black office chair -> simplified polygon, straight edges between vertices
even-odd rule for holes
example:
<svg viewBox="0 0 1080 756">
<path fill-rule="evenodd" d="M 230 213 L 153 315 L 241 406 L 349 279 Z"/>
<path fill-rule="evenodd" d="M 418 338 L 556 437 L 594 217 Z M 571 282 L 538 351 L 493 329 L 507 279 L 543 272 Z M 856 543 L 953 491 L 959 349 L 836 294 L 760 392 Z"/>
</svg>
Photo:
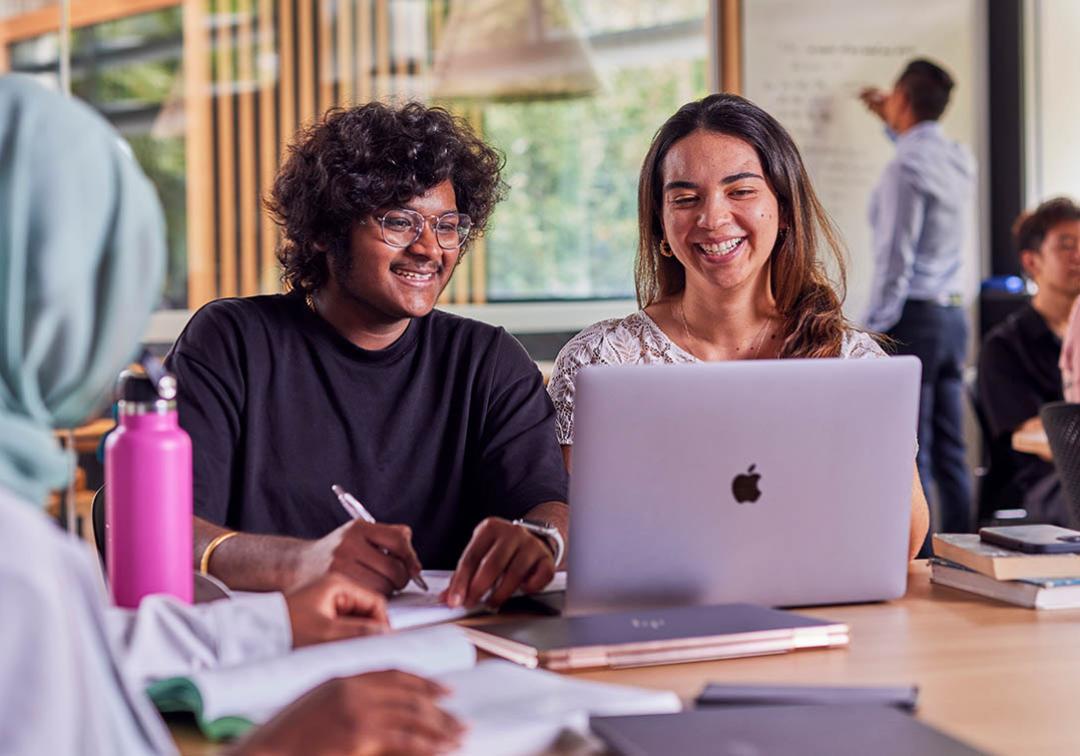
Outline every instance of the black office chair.
<svg viewBox="0 0 1080 756">
<path fill-rule="evenodd" d="M 105 540 L 106 524 L 106 515 L 105 486 L 103 485 L 96 491 L 92 501 L 92 509 L 91 513 L 94 538 L 103 568 L 103 573 L 107 581 L 108 575 Z M 203 576 L 197 571 L 193 571 L 194 591 L 194 603 L 201 603 L 230 597 L 233 593 L 224 583 L 210 575 Z"/>
<path fill-rule="evenodd" d="M 964 370 L 964 389 L 978 425 L 981 437 L 979 463 L 974 471 L 974 503 L 976 527 L 1021 524 L 1029 517 L 1021 501 L 1003 503 L 1009 508 L 1002 508 L 1002 503 L 995 494 L 1000 484 L 1000 470 L 996 476 L 991 464 L 990 446 L 993 438 L 987 415 L 979 394 L 977 368 L 971 367 Z"/>
<path fill-rule="evenodd" d="M 91 516 L 93 533 L 97 549 L 106 575 L 107 575 L 105 536 L 106 523 L 105 518 L 105 488 L 103 484 L 95 493 L 92 500 Z"/>
<path fill-rule="evenodd" d="M 1043 406 L 1039 412 L 1049 441 L 1054 463 L 1062 488 L 1071 526 L 1075 529 L 1080 529 L 1080 403 L 1054 402 Z"/>
</svg>

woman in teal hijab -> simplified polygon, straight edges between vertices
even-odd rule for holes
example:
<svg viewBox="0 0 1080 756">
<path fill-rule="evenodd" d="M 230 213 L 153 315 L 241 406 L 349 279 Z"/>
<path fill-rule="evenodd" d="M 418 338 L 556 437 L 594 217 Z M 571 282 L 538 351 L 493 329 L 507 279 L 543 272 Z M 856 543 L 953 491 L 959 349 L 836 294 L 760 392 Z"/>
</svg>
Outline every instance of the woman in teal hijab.
<svg viewBox="0 0 1080 756">
<path fill-rule="evenodd" d="M 141 689 L 146 679 L 285 653 L 291 646 L 367 633 L 386 623 L 383 600 L 336 575 L 287 595 L 268 594 L 190 607 L 165 597 L 147 597 L 136 613 L 107 607 L 89 547 L 62 533 L 39 511 L 49 491 L 66 485 L 74 462 L 55 442 L 52 429 L 75 426 L 104 402 L 118 370 L 131 358 L 161 287 L 165 257 L 163 217 L 153 189 L 116 133 L 87 106 L 48 92 L 28 77 L 0 76 L 0 638 L 0 748 L 7 754 L 133 754 L 174 752 L 172 740 Z M 379 752 L 393 742 L 403 751 L 428 752 L 451 745 L 459 731 L 432 701 L 442 691 L 436 684 L 400 673 L 359 676 L 318 687 L 256 733 L 240 750 L 259 752 L 271 738 L 277 752 Z"/>
<path fill-rule="evenodd" d="M 76 426 L 102 403 L 120 368 L 132 355 L 160 292 L 165 264 L 164 225 L 154 190 L 116 134 L 84 104 L 40 95 L 41 88 L 30 80 L 11 76 L 0 90 L 0 254 L 0 478 L 0 486 L 30 501 L 43 503 L 48 490 L 63 487 L 72 471 L 72 460 L 57 447 L 51 429 Z"/>
</svg>

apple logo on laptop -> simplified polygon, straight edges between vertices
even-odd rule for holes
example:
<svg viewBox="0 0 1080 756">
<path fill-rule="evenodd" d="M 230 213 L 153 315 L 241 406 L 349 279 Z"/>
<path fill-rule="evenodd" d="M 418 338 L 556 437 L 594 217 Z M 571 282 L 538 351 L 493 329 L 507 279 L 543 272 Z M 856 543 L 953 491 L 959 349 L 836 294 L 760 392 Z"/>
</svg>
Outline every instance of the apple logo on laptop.
<svg viewBox="0 0 1080 756">
<path fill-rule="evenodd" d="M 758 484 L 762 474 L 754 472 L 757 464 L 751 464 L 746 473 L 735 476 L 732 483 L 732 492 L 737 503 L 741 504 L 747 502 L 755 502 L 760 498 L 761 494 Z"/>
</svg>

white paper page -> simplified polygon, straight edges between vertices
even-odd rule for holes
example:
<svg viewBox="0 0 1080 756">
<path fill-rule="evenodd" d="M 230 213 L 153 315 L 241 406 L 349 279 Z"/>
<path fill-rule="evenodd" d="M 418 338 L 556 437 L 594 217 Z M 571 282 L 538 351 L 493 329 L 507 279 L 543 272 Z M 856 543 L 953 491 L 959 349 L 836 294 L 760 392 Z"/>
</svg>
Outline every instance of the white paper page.
<svg viewBox="0 0 1080 756">
<path fill-rule="evenodd" d="M 627 715 L 673 713 L 681 710 L 681 702 L 673 692 L 592 682 L 541 670 L 532 670 L 501 660 L 487 660 L 470 669 L 445 674 L 438 677 L 453 693 L 439 704 L 470 726 L 460 753 L 519 755 L 539 753 L 548 748 L 563 729 L 568 728 L 584 733 L 589 715 Z"/>
<path fill-rule="evenodd" d="M 461 608 L 450 608 L 439 600 L 441 593 L 448 587 L 452 571 L 446 570 L 426 570 L 421 573 L 430 590 L 426 593 L 410 582 L 402 591 L 392 597 L 388 603 L 388 614 L 391 627 L 395 629 L 403 629 L 455 620 L 484 610 L 482 606 L 472 610 Z M 558 572 L 551 582 L 538 593 L 548 593 L 566 590 L 566 571 Z"/>
<path fill-rule="evenodd" d="M 210 721 L 226 716 L 240 716 L 257 723 L 264 722 L 285 705 L 328 679 L 371 671 L 395 668 L 426 676 L 431 676 L 472 667 L 476 659 L 475 649 L 460 628 L 445 625 L 436 627 L 322 644 L 304 648 L 271 660 L 197 673 L 191 676 L 203 698 L 203 719 Z"/>
</svg>

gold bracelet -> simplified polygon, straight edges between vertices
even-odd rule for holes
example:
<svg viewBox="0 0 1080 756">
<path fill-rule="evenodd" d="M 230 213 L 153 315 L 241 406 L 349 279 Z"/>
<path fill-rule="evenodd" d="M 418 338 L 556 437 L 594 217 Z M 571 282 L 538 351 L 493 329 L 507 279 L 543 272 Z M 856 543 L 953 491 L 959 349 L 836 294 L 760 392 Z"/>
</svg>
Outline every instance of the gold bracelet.
<svg viewBox="0 0 1080 756">
<path fill-rule="evenodd" d="M 237 531 L 229 531 L 218 535 L 212 539 L 203 552 L 200 562 L 200 574 L 205 575 L 209 575 L 209 563 L 214 550 L 224 542 L 230 538 L 239 534 Z"/>
</svg>

